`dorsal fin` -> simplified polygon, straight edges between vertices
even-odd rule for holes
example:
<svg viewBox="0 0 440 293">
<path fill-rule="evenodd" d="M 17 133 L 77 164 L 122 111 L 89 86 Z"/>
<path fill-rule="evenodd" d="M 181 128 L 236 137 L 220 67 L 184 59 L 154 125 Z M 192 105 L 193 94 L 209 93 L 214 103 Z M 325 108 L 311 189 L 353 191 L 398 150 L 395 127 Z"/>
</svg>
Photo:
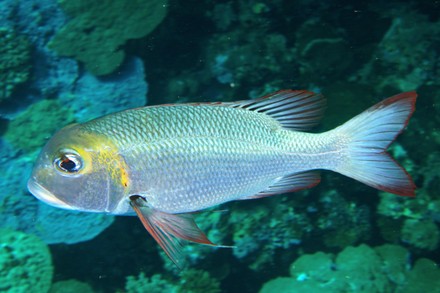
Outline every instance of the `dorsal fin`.
<svg viewBox="0 0 440 293">
<path fill-rule="evenodd" d="M 322 95 L 303 90 L 281 90 L 257 99 L 218 104 L 221 105 L 236 108 L 241 108 L 266 114 L 272 117 L 281 123 L 282 126 L 289 129 L 300 131 L 305 131 L 317 125 L 322 117 L 325 109 L 326 101 Z"/>
</svg>

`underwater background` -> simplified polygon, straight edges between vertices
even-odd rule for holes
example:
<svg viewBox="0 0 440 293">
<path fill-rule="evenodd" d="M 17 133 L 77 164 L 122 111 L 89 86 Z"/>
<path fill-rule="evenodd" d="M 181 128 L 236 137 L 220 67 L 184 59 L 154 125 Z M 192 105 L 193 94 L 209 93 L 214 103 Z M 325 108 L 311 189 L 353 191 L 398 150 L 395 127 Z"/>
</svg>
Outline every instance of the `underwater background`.
<svg viewBox="0 0 440 293">
<path fill-rule="evenodd" d="M 234 1 L 74 0 L 0 0 L 0 292 L 262 292 L 440 292 L 440 229 L 440 0 L 403 1 L 346 1 L 277 0 L 267 1 L 241 0 Z M 233 202 L 196 215 L 196 220 L 213 242 L 237 247 L 232 249 L 189 244 L 185 246 L 186 263 L 180 272 L 168 259 L 137 218 L 74 212 L 53 208 L 37 200 L 27 191 L 26 183 L 41 147 L 56 130 L 70 123 L 81 122 L 128 108 L 166 103 L 242 100 L 259 97 L 280 89 L 306 89 L 323 93 L 327 98 L 328 107 L 323 121 L 316 131 L 321 132 L 335 127 L 384 98 L 404 91 L 417 90 L 419 97 L 416 111 L 406 130 L 390 148 L 390 152 L 411 174 L 418 188 L 416 198 L 401 197 L 376 190 L 337 174 L 324 171 L 322 183 L 314 189 L 256 200 Z"/>
</svg>

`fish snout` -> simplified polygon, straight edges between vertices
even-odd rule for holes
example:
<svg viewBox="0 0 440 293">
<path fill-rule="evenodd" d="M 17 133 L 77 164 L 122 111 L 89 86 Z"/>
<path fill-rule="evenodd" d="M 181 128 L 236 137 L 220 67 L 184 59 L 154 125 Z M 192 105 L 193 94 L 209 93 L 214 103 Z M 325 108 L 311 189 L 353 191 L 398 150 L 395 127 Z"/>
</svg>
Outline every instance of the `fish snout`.
<svg viewBox="0 0 440 293">
<path fill-rule="evenodd" d="M 52 193 L 40 184 L 37 182 L 36 178 L 32 177 L 28 180 L 27 186 L 29 191 L 38 199 L 52 206 L 60 208 L 72 210 L 76 210 L 76 209 L 58 198 Z"/>
</svg>

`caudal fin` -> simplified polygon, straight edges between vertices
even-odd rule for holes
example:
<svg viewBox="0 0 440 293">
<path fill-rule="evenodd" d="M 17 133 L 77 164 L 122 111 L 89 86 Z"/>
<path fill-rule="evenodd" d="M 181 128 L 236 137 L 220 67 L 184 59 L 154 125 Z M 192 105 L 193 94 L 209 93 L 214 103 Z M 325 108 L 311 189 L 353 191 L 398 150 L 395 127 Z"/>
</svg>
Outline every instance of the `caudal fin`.
<svg viewBox="0 0 440 293">
<path fill-rule="evenodd" d="M 336 132 L 343 136 L 347 141 L 346 149 L 344 149 L 345 157 L 335 171 L 362 182 L 368 185 L 381 190 L 400 195 L 411 196 L 415 194 L 415 185 L 410 176 L 403 167 L 396 163 L 393 159 L 386 151 L 388 147 L 402 131 L 407 124 L 411 116 L 415 109 L 415 104 L 417 96 L 416 92 L 412 91 L 396 95 L 382 101 L 347 122 L 334 130 Z"/>
</svg>

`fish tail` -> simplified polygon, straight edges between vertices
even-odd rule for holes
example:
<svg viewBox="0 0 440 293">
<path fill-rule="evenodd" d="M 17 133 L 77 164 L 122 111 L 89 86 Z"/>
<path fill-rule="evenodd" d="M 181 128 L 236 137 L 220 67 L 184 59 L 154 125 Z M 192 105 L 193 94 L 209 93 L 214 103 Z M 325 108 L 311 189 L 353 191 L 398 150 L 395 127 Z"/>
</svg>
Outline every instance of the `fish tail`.
<svg viewBox="0 0 440 293">
<path fill-rule="evenodd" d="M 343 149 L 343 158 L 334 171 L 338 172 L 380 190 L 404 196 L 414 196 L 416 187 L 411 178 L 404 168 L 399 165 L 386 151 L 388 147 L 403 130 L 407 124 L 411 116 L 415 109 L 415 104 L 417 96 L 416 92 L 412 91 L 399 94 L 386 99 L 353 118 L 333 131 L 345 141 Z"/>
</svg>

